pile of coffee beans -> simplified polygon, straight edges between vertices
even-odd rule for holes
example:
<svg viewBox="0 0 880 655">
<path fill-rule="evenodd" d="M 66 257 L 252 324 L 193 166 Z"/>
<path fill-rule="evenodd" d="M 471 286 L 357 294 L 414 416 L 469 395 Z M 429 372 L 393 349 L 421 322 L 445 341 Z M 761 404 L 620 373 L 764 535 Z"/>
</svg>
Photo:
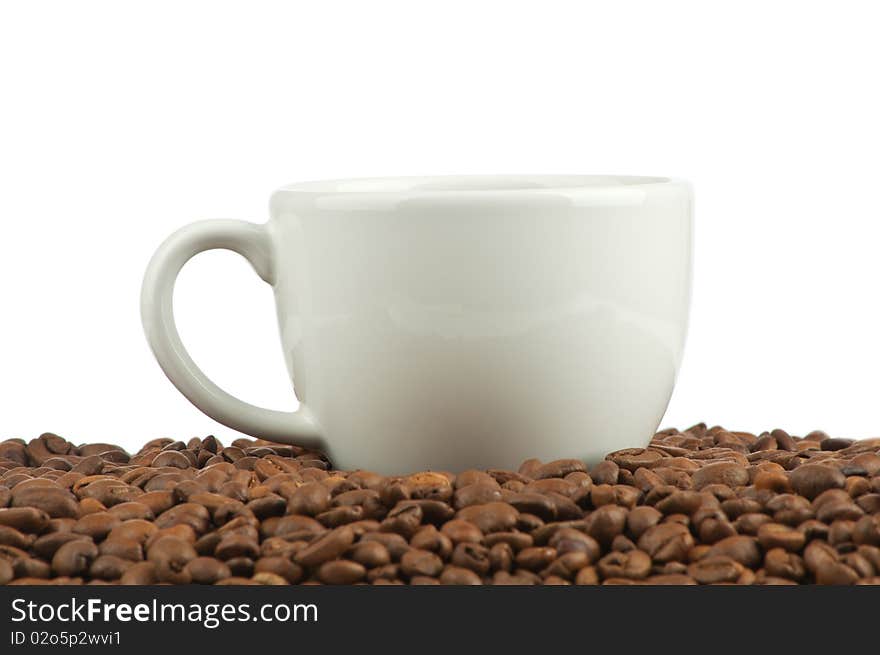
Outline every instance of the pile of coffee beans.
<svg viewBox="0 0 880 655">
<path fill-rule="evenodd" d="M 814 432 L 800 438 L 778 429 L 758 435 L 699 424 L 684 431 L 669 429 L 656 434 L 649 447 L 616 451 L 590 469 L 581 460 L 525 461 L 517 471 L 496 469 L 383 476 L 369 471 L 336 471 L 322 454 L 297 447 L 240 439 L 226 446 L 213 436 L 186 442 L 157 438 L 133 455 L 112 444 L 75 445 L 50 432 L 28 442 L 17 439 L 0 442 L 0 584 L 448 584 L 463 585 L 676 584 L 880 584 L 880 439 L 848 440 Z"/>
</svg>

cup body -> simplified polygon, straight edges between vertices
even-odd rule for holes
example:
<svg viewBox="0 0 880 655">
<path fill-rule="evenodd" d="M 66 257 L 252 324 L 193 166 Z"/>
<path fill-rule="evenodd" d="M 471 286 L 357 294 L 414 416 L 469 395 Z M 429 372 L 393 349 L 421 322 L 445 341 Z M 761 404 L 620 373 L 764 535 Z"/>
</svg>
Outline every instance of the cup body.
<svg viewBox="0 0 880 655">
<path fill-rule="evenodd" d="M 286 361 L 298 397 L 319 424 L 335 466 L 398 473 L 429 468 L 440 470 L 487 467 L 517 467 L 523 459 L 577 457 L 593 462 L 612 449 L 645 445 L 657 427 L 670 397 L 686 333 L 691 267 L 692 199 L 688 183 L 662 178 L 577 176 L 465 177 L 366 179 L 286 186 L 272 196 L 269 230 L 278 318 Z"/>
</svg>

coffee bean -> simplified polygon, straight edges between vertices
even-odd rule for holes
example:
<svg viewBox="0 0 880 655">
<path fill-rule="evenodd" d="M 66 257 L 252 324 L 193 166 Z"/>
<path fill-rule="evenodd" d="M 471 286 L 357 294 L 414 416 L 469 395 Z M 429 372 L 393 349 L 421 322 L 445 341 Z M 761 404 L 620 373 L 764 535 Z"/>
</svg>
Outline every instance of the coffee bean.
<svg viewBox="0 0 880 655">
<path fill-rule="evenodd" d="M 354 531 L 349 527 L 343 526 L 334 529 L 311 543 L 304 549 L 298 552 L 295 558 L 295 562 L 303 566 L 314 567 L 332 559 L 339 557 L 351 546 L 355 539 Z"/>
<path fill-rule="evenodd" d="M 692 478 L 694 486 L 698 490 L 710 484 L 723 484 L 732 488 L 747 485 L 749 481 L 749 477 L 747 469 L 743 466 L 732 462 L 718 462 L 716 463 L 708 464 L 694 472 Z"/>
<path fill-rule="evenodd" d="M 655 450 L 642 448 L 630 448 L 617 451 L 607 456 L 607 458 L 616 463 L 619 467 L 633 472 L 640 467 L 653 468 L 651 467 L 664 457 L 664 452 Z"/>
<path fill-rule="evenodd" d="M 353 561 L 340 559 L 323 563 L 319 568 L 317 574 L 319 579 L 326 584 L 335 585 L 349 585 L 363 580 L 366 574 L 366 570 L 363 565 Z"/>
<path fill-rule="evenodd" d="M 116 527 L 122 523 L 118 517 L 108 512 L 97 512 L 81 517 L 72 528 L 73 533 L 85 535 L 97 542 L 101 541 Z"/>
<path fill-rule="evenodd" d="M 753 569 L 758 567 L 761 561 L 761 552 L 755 539 L 749 536 L 735 535 L 721 540 L 712 545 L 706 553 L 706 557 L 727 556 L 745 566 Z"/>
<path fill-rule="evenodd" d="M 613 485 L 618 483 L 619 467 L 614 461 L 608 460 L 604 460 L 595 466 L 590 474 L 594 484 L 604 484 Z"/>
<path fill-rule="evenodd" d="M 49 525 L 50 516 L 44 511 L 40 509 L 31 507 L 20 507 L 18 508 L 6 508 L 0 509 L 0 525 L 11 527 L 23 533 L 38 534 L 44 531 Z"/>
<path fill-rule="evenodd" d="M 497 532 L 483 537 L 481 541 L 487 546 L 491 547 L 499 543 L 507 543 L 515 552 L 534 545 L 534 538 L 527 532 L 512 531 L 510 532 Z"/>
<path fill-rule="evenodd" d="M 533 571 L 537 571 L 547 568 L 556 557 L 556 549 L 548 546 L 542 547 L 531 547 L 521 550 L 516 556 L 515 560 L 517 565 L 522 568 Z"/>
<path fill-rule="evenodd" d="M 596 509 L 586 518 L 585 531 L 603 546 L 608 547 L 615 537 L 623 532 L 626 525 L 628 513 L 625 508 L 615 505 L 606 505 Z"/>
<path fill-rule="evenodd" d="M 687 571 L 689 576 L 701 584 L 714 584 L 724 582 L 734 582 L 738 580 L 744 569 L 742 564 L 728 556 L 722 555 L 707 556 L 689 565 Z"/>
<path fill-rule="evenodd" d="M 858 552 L 851 552 L 842 555 L 840 561 L 848 566 L 857 573 L 858 578 L 865 578 L 872 577 L 875 572 L 875 568 L 868 559 Z"/>
<path fill-rule="evenodd" d="M 852 535 L 853 541 L 858 545 L 863 545 L 880 546 L 880 514 L 873 514 L 875 515 L 861 517 L 854 525 Z"/>
<path fill-rule="evenodd" d="M 518 511 L 512 506 L 506 503 L 498 502 L 491 502 L 485 504 L 468 506 L 458 511 L 457 517 L 473 524 L 484 533 L 498 532 L 509 530 L 516 525 Z"/>
<path fill-rule="evenodd" d="M 615 578 L 644 579 L 650 574 L 652 562 L 650 556 L 641 550 L 630 550 L 626 552 L 612 552 L 598 561 L 596 567 L 602 578 Z"/>
<path fill-rule="evenodd" d="M 255 573 L 270 573 L 280 576 L 289 584 L 295 584 L 303 578 L 304 573 L 303 568 L 286 557 L 280 556 L 271 556 L 267 557 L 262 557 L 255 562 L 254 568 Z"/>
<path fill-rule="evenodd" d="M 25 550 L 29 549 L 35 540 L 35 535 L 27 535 L 14 528 L 0 524 L 0 545 L 6 545 Z"/>
<path fill-rule="evenodd" d="M 442 528 L 442 534 L 449 538 L 454 545 L 463 542 L 468 542 L 481 543 L 484 537 L 483 533 L 477 526 L 470 522 L 462 519 L 454 519 L 444 524 Z"/>
<path fill-rule="evenodd" d="M 45 511 L 51 518 L 74 518 L 80 515 L 76 497 L 69 491 L 55 485 L 37 486 L 31 486 L 17 485 L 12 492 L 12 507 L 32 507 Z"/>
<path fill-rule="evenodd" d="M 80 575 L 88 571 L 91 564 L 99 555 L 98 550 L 94 543 L 89 540 L 77 539 L 61 545 L 53 556 L 51 566 L 56 575 L 72 577 Z"/>
<path fill-rule="evenodd" d="M 447 501 L 451 499 L 453 492 L 452 485 L 447 477 L 439 473 L 427 472 L 412 475 L 406 478 L 404 483 L 408 488 L 410 492 L 410 498 L 415 499 L 427 499 L 443 501 Z"/>
<path fill-rule="evenodd" d="M 469 485 L 456 489 L 453 502 L 456 509 L 461 509 L 473 505 L 480 505 L 501 500 L 502 496 L 501 490 L 497 483 L 491 477 L 491 484 L 483 481 L 473 483 Z"/>
<path fill-rule="evenodd" d="M 383 544 L 373 541 L 361 541 L 353 546 L 349 553 L 348 557 L 353 561 L 357 562 L 368 568 L 374 568 L 386 565 L 391 562 L 391 557 L 387 549 Z"/>
<path fill-rule="evenodd" d="M 809 499 L 813 499 L 826 490 L 844 487 L 846 478 L 838 469 L 821 464 L 803 464 L 790 473 L 789 477 L 792 486 L 797 493 Z"/>
<path fill-rule="evenodd" d="M 575 578 L 575 584 L 580 585 L 597 585 L 600 583 L 598 573 L 595 568 L 590 565 L 579 570 Z"/>
<path fill-rule="evenodd" d="M 443 562 L 439 556 L 432 552 L 424 550 L 413 548 L 404 553 L 400 562 L 401 571 L 406 575 L 411 576 L 428 576 L 435 577 L 440 574 L 443 568 Z M 462 547 L 467 547 L 469 544 L 461 544 Z"/>
<path fill-rule="evenodd" d="M 641 506 L 632 509 L 627 516 L 627 528 L 632 536 L 637 539 L 648 529 L 658 523 L 662 518 L 662 513 L 653 507 L 647 506 Z"/>
<path fill-rule="evenodd" d="M 214 551 L 214 554 L 218 559 L 225 560 L 242 557 L 253 559 L 259 558 L 260 552 L 260 548 L 255 537 L 249 535 L 232 533 L 221 538 Z"/>
<path fill-rule="evenodd" d="M 190 582 L 189 572 L 185 570 L 186 565 L 198 556 L 192 545 L 179 537 L 169 536 L 161 536 L 147 546 L 147 560 L 155 564 L 158 580 L 180 584 Z"/>
<path fill-rule="evenodd" d="M 191 464 L 190 460 L 181 453 L 173 450 L 160 452 L 152 461 L 151 466 L 155 468 L 172 467 L 182 469 L 188 469 Z"/>
<path fill-rule="evenodd" d="M 135 562 L 112 555 L 99 555 L 93 562 L 89 570 L 89 576 L 94 579 L 108 580 L 112 581 L 119 580 L 126 570 L 132 566 Z"/>
<path fill-rule="evenodd" d="M 441 574 L 439 580 L 442 585 L 482 585 L 482 580 L 478 575 L 469 569 L 452 565 L 447 565 Z"/>
<path fill-rule="evenodd" d="M 490 546 L 488 555 L 490 570 L 495 571 L 503 570 L 508 571 L 512 569 L 514 562 L 515 556 L 513 548 L 507 542 L 499 542 Z"/>
<path fill-rule="evenodd" d="M 573 459 L 559 459 L 539 466 L 531 477 L 536 479 L 553 478 L 562 478 L 571 473 L 576 472 L 585 472 L 586 468 L 581 460 Z"/>
<path fill-rule="evenodd" d="M 850 585 L 855 583 L 859 577 L 857 573 L 850 567 L 840 562 L 830 562 L 819 567 L 815 574 L 817 584 L 826 585 Z"/>
<path fill-rule="evenodd" d="M 674 514 L 678 513 L 691 515 L 694 512 L 703 504 L 704 500 L 703 496 L 699 493 L 695 491 L 676 491 L 660 501 L 655 505 L 656 509 L 665 514 Z"/>
<path fill-rule="evenodd" d="M 765 523 L 758 528 L 757 533 L 758 542 L 766 551 L 778 547 L 790 552 L 799 552 L 803 547 L 806 541 L 806 537 L 801 531 L 794 529 L 782 524 L 770 523 Z"/>
<path fill-rule="evenodd" d="M 457 545 L 453 551 L 451 558 L 451 562 L 456 565 L 473 571 L 480 575 L 486 575 L 492 567 L 492 555 L 490 549 L 482 545 L 468 542 L 464 542 Z"/>
<path fill-rule="evenodd" d="M 110 555 L 133 561 L 140 561 L 144 559 L 144 553 L 142 544 L 130 539 L 119 538 L 115 540 L 105 540 L 99 544 L 99 551 L 101 555 Z"/>
<path fill-rule="evenodd" d="M 689 550 L 694 544 L 693 538 L 685 526 L 678 523 L 661 523 L 650 528 L 642 534 L 637 543 L 639 549 L 649 554 L 653 560 L 659 562 L 680 561 L 684 560 Z"/>
</svg>

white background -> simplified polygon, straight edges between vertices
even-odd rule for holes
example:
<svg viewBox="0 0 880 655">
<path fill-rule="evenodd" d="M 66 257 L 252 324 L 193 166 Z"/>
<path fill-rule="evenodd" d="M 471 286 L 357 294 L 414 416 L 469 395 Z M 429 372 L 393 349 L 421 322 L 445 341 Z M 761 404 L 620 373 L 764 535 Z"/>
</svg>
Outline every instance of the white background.
<svg viewBox="0 0 880 655">
<path fill-rule="evenodd" d="M 153 249 L 170 231 L 196 218 L 225 217 L 266 220 L 268 193 L 286 182 L 329 177 L 454 173 L 625 173 L 687 177 L 697 190 L 695 281 L 689 339 L 679 381 L 664 424 L 683 426 L 701 420 L 750 431 L 783 426 L 797 434 L 818 427 L 842 437 L 880 434 L 880 254 L 880 126 L 878 17 L 870 2 L 512 2 L 188 2 L 33 2 L 0 3 L 0 437 L 31 437 L 50 429 L 76 441 L 110 440 L 132 448 L 151 437 L 235 434 L 200 414 L 165 380 L 142 337 L 138 307 L 140 278 Z M 288 410 L 294 402 L 282 360 L 269 287 L 232 253 L 207 253 L 187 266 L 177 286 L 176 305 L 181 334 L 203 369 L 229 391 L 253 402 Z"/>
</svg>

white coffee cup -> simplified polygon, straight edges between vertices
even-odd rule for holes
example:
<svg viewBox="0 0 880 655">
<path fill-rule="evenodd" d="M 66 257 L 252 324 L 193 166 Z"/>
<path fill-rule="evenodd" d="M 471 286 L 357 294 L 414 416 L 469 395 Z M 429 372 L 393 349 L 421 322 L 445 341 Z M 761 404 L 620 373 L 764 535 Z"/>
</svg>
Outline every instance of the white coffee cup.
<svg viewBox="0 0 880 655">
<path fill-rule="evenodd" d="M 449 176 L 326 181 L 289 185 L 271 197 L 271 221 L 262 225 L 233 220 L 199 221 L 181 229 L 162 244 L 147 269 L 142 292 L 142 318 L 149 343 L 166 375 L 193 404 L 218 422 L 256 437 L 324 449 L 338 468 L 365 468 L 383 473 L 517 466 L 523 459 L 577 457 L 592 463 L 611 450 L 645 445 L 657 427 L 670 398 L 685 339 L 691 270 L 692 196 L 688 183 L 668 178 L 608 176 Z M 210 381 L 186 353 L 175 326 L 171 302 L 176 277 L 186 261 L 199 252 L 220 248 L 239 252 L 274 289 L 285 357 L 301 405 L 295 413 L 263 409 L 234 398 Z"/>
</svg>

